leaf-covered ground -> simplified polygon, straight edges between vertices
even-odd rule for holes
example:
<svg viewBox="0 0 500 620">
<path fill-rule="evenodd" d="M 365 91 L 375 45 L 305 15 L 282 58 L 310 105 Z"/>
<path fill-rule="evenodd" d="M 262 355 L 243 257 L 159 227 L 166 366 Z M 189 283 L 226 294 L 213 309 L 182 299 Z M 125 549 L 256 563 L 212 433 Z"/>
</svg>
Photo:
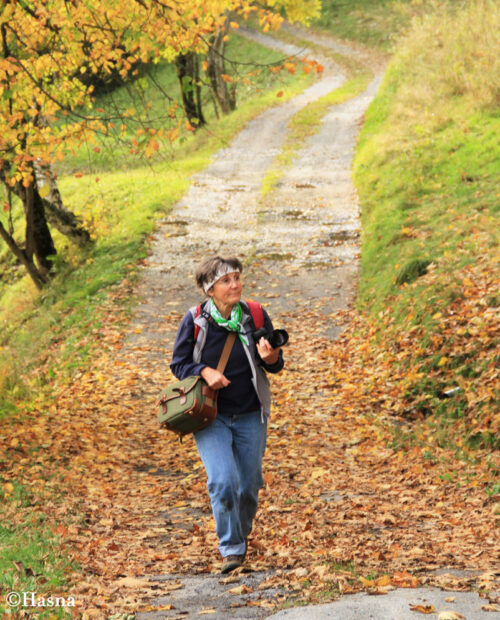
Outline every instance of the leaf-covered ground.
<svg viewBox="0 0 500 620">
<path fill-rule="evenodd" d="M 271 421 L 265 463 L 265 482 L 256 526 L 251 537 L 248 564 L 252 570 L 270 570 L 269 584 L 286 589 L 275 601 L 260 600 L 264 607 L 292 597 L 315 601 L 320 591 L 347 593 L 361 589 L 382 592 L 389 587 L 433 583 L 454 590 L 476 585 L 490 591 L 498 565 L 498 537 L 494 534 L 499 506 L 484 493 L 491 480 L 486 460 L 474 465 L 456 460 L 451 452 L 414 447 L 406 451 L 389 448 L 391 437 L 384 424 L 399 398 L 382 356 L 371 348 L 364 318 L 351 311 L 321 317 L 315 309 L 305 306 L 279 318 L 293 336 L 286 353 L 287 369 L 273 380 L 276 405 Z M 80 375 L 51 402 L 41 399 L 34 405 L 30 424 L 14 425 L 4 437 L 0 449 L 16 462 L 9 475 L 33 491 L 32 518 L 41 511 L 50 515 L 51 527 L 84 571 L 75 574 L 71 594 L 88 617 L 104 617 L 114 612 L 145 610 L 148 600 L 173 588 L 171 581 L 140 588 L 134 578 L 155 574 L 192 574 L 218 571 L 220 562 L 203 471 L 192 438 L 180 445 L 175 436 L 158 429 L 154 400 L 167 379 L 163 365 L 151 363 L 151 344 L 122 347 L 126 333 L 110 295 L 108 325 L 94 334 L 100 350 L 92 369 Z M 161 317 L 161 329 L 175 329 L 181 316 L 175 313 Z M 323 335 L 334 322 L 345 329 L 334 343 Z M 475 571 L 467 577 L 450 576 L 448 568 Z M 13 505 L 12 521 L 20 519 L 24 510 Z M 159 343 L 157 352 L 168 357 L 170 352 Z M 126 283 L 113 295 L 127 295 Z"/>
<path fill-rule="evenodd" d="M 485 595 L 498 588 L 498 500 L 494 494 L 498 455 L 491 451 L 472 451 L 466 440 L 456 452 L 460 437 L 492 436 L 497 424 L 498 349 L 497 262 L 487 236 L 476 235 L 477 260 L 453 271 L 453 293 L 419 324 L 413 320 L 419 304 L 409 309 L 406 322 L 391 312 L 402 299 L 388 299 L 377 320 L 354 310 L 333 311 L 339 299 L 320 297 L 330 274 L 318 263 L 308 276 L 314 296 L 296 293 L 296 275 L 284 264 L 270 273 L 260 268 L 261 291 L 253 290 L 256 299 L 266 301 L 276 324 L 285 326 L 291 335 L 285 372 L 272 378 L 275 401 L 264 464 L 266 483 L 250 545 L 247 569 L 267 572 L 260 599 L 252 601 L 266 612 L 284 602 L 317 601 L 360 590 L 382 594 L 390 588 L 432 583 L 450 591 L 478 587 L 493 610 L 498 603 Z M 144 325 L 128 321 L 118 308 L 134 291 L 126 281 L 108 295 L 106 320 L 92 332 L 94 360 L 91 368 L 74 377 L 72 384 L 52 370 L 51 388 L 18 405 L 19 417 L 4 423 L 0 443 L 4 495 L 14 495 L 19 484 L 30 489 L 30 501 L 11 502 L 7 522 L 18 524 L 44 519 L 47 528 L 61 539 L 62 550 L 80 565 L 67 592 L 78 601 L 74 613 L 97 618 L 151 608 L 152 600 L 183 585 L 172 580 L 148 582 L 147 575 L 218 574 L 220 563 L 204 475 L 192 438 L 180 445 L 175 437 L 158 428 L 154 403 L 160 391 L 171 378 L 166 370 L 180 316 L 167 301 L 186 289 L 185 280 L 177 277 L 178 289 L 168 289 L 153 315 L 143 315 Z M 431 424 L 437 401 L 422 389 L 426 375 L 432 385 L 461 388 L 453 397 L 463 401 L 462 416 L 448 421 L 449 444 L 433 433 Z M 426 285 L 433 290 L 448 290 L 450 277 L 430 264 L 426 273 L 409 285 L 418 299 Z M 317 234 L 312 240 L 292 242 L 293 255 L 327 252 L 330 244 L 345 243 L 333 235 L 328 242 Z M 283 201 L 281 219 L 288 235 L 293 228 L 286 214 L 307 222 L 311 214 L 299 212 Z M 280 313 L 279 297 L 292 296 L 296 310 Z M 481 375 L 452 372 L 462 364 L 481 370 Z M 246 602 L 244 586 L 233 593 L 240 605 Z M 29 572 L 34 568 L 17 562 L 15 570 Z M 59 355 L 57 342 L 46 359 Z M 342 331 L 334 342 L 326 335 Z M 294 178 L 293 197 L 301 186 Z M 267 232 L 272 226 L 260 213 Z M 44 359 L 38 371 L 45 376 Z"/>
</svg>

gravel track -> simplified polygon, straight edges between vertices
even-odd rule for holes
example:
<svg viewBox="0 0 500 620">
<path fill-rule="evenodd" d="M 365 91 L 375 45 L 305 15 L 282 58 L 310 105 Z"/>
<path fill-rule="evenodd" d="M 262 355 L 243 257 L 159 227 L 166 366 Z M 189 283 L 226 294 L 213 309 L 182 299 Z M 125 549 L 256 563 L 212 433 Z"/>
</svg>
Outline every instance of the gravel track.
<svg viewBox="0 0 500 620">
<path fill-rule="evenodd" d="M 168 217 L 159 223 L 139 288 L 140 299 L 127 343 L 131 347 L 144 347 L 149 342 L 165 342 L 165 352 L 172 346 L 175 334 L 166 329 L 161 317 L 168 313 L 182 313 L 200 299 L 193 280 L 194 267 L 206 256 L 216 252 L 225 255 L 236 254 L 246 261 L 244 295 L 252 296 L 269 305 L 276 322 L 293 308 L 314 304 L 320 313 L 345 308 L 355 290 L 358 268 L 360 224 L 356 194 L 351 179 L 352 160 L 359 128 L 365 111 L 380 83 L 377 76 L 363 94 L 341 105 L 332 107 L 323 120 L 318 132 L 299 151 L 275 190 L 264 200 L 261 195 L 262 181 L 286 139 L 288 122 L 300 109 L 340 86 L 346 80 L 340 68 L 330 61 L 318 59 L 325 67 L 322 76 L 302 94 L 265 112 L 250 122 L 228 147 L 218 152 L 209 166 L 194 177 L 190 188 Z M 171 593 L 168 598 L 152 601 L 153 606 L 172 604 L 185 615 L 177 616 L 178 610 L 137 613 L 137 620 L 192 616 L 207 608 L 216 608 L 215 618 L 260 618 L 271 613 L 258 606 L 237 606 L 238 597 L 226 593 L 230 586 L 221 583 L 219 575 L 176 576 L 162 575 L 155 578 L 165 582 L 180 580 L 184 587 Z M 281 42 L 261 34 L 244 32 L 248 36 L 289 55 L 313 55 L 309 50 Z M 272 596 L 273 592 L 257 590 L 258 585 L 269 573 L 249 573 L 238 581 L 256 591 L 256 596 Z M 330 41 L 337 51 L 359 57 L 358 50 Z M 156 345 L 150 355 L 151 364 L 159 361 Z M 167 371 L 168 359 L 164 355 L 161 361 Z M 333 327 L 327 335 L 334 338 L 336 331 Z"/>
</svg>

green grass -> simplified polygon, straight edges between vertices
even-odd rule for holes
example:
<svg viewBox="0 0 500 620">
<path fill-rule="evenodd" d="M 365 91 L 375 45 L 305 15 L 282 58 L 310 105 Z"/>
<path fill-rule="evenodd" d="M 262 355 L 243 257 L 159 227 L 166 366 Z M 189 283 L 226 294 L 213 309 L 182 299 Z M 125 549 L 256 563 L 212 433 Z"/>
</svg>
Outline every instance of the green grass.
<svg viewBox="0 0 500 620">
<path fill-rule="evenodd" d="M 9 606 L 5 598 L 9 592 L 22 593 L 35 593 L 34 597 L 63 597 L 69 583 L 68 575 L 77 567 L 65 557 L 59 536 L 45 526 L 48 517 L 43 510 L 34 508 L 29 515 L 18 516 L 21 506 L 29 506 L 34 502 L 25 487 L 15 484 L 10 487 L 11 495 L 5 496 L 4 490 L 9 483 L 3 483 L 0 477 L 0 498 L 5 502 L 0 527 L 0 586 L 1 590 L 0 609 L 3 618 L 18 613 L 26 613 L 27 609 L 17 605 Z M 71 602 L 69 607 L 53 606 L 49 609 L 37 609 L 36 618 L 70 618 Z"/>
<path fill-rule="evenodd" d="M 442 7 L 414 22 L 414 28 L 408 32 L 389 68 L 377 97 L 367 112 L 355 159 L 355 180 L 360 195 L 362 214 L 362 250 L 358 305 L 382 325 L 377 345 L 392 352 L 395 342 L 407 342 L 409 332 L 414 353 L 411 358 L 402 353 L 393 360 L 396 372 L 421 375 L 408 383 L 407 397 L 416 403 L 415 408 L 430 420 L 424 425 L 439 446 L 464 445 L 491 449 L 497 444 L 495 414 L 500 395 L 492 387 L 472 408 L 469 403 L 475 394 L 483 394 L 483 382 L 491 371 L 492 350 L 488 332 L 443 329 L 443 316 L 449 320 L 470 308 L 471 286 L 490 287 L 487 283 L 498 269 L 499 243 L 500 177 L 499 110 L 500 96 L 500 9 L 490 0 L 478 0 L 457 11 Z M 484 326 L 499 303 L 492 288 L 477 296 L 477 321 Z M 462 392 L 449 400 L 439 399 L 441 389 L 462 384 Z"/>
<path fill-rule="evenodd" d="M 400 36 L 410 25 L 413 17 L 429 12 L 437 3 L 433 0 L 323 0 L 321 17 L 313 22 L 313 26 L 330 32 L 341 38 L 353 40 L 383 52 L 392 51 L 396 46 Z M 449 4 L 453 0 L 444 0 Z M 454 1 L 455 5 L 463 3 Z"/>
<path fill-rule="evenodd" d="M 462 57 L 473 53 L 465 47 L 457 48 L 455 59 L 445 51 L 456 44 L 458 25 L 452 29 L 452 21 L 444 28 L 445 18 L 439 14 L 433 19 L 442 25 L 442 40 L 437 39 L 433 21 L 429 18 L 418 26 L 387 72 L 382 87 L 367 113 L 358 148 L 355 165 L 355 176 L 362 200 L 363 228 L 362 277 L 359 302 L 371 304 L 374 313 L 378 311 L 386 298 L 397 290 L 398 278 L 417 261 L 437 261 L 441 255 L 456 257 L 455 267 L 475 258 L 469 218 L 475 210 L 494 221 L 499 211 L 498 189 L 500 147 L 498 141 L 500 121 L 495 103 L 499 93 L 498 61 L 494 57 L 494 47 L 487 44 L 488 37 L 476 38 L 478 64 L 470 70 L 468 90 L 460 94 L 458 88 L 466 88 L 453 70 Z M 489 85 L 482 98 L 476 85 L 480 79 Z M 487 26 L 488 16 L 484 12 L 482 24 L 486 32 L 495 26 Z M 491 228 L 491 244 L 496 247 L 499 238 Z M 491 61 L 488 72 L 483 69 L 484 60 Z M 436 48 L 444 50 L 442 54 L 436 54 Z M 471 28 L 471 38 L 476 36 Z"/>
</svg>

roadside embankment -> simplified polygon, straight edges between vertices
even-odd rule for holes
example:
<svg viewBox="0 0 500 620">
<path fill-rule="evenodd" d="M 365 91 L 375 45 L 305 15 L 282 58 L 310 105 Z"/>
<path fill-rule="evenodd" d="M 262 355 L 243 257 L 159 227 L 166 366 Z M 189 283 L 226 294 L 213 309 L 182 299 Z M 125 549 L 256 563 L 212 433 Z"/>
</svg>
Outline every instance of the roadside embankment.
<svg viewBox="0 0 500 620">
<path fill-rule="evenodd" d="M 404 445 L 408 439 L 417 439 L 429 452 L 429 458 L 437 458 L 436 448 L 452 448 L 471 458 L 471 448 L 498 449 L 499 399 L 498 389 L 499 333 L 499 275 L 498 224 L 500 173 L 499 162 L 500 38 L 500 9 L 494 2 L 480 0 L 455 11 L 442 9 L 415 21 L 390 65 L 376 98 L 367 113 L 355 160 L 355 179 L 360 197 L 362 217 L 362 255 L 358 307 L 360 314 L 350 329 L 349 349 L 359 358 L 358 392 L 371 395 L 374 413 L 386 412 L 398 418 L 397 445 Z M 489 493 L 499 490 L 494 484 Z"/>
</svg>

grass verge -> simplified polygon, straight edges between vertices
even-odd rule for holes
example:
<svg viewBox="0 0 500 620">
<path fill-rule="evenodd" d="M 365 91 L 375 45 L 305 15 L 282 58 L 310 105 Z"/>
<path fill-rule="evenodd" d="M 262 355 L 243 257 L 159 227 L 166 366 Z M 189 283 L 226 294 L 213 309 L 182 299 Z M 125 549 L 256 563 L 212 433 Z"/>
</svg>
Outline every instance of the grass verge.
<svg viewBox="0 0 500 620">
<path fill-rule="evenodd" d="M 355 41 L 384 52 L 392 51 L 397 45 L 400 35 L 410 26 L 412 18 L 430 13 L 438 3 L 434 0 L 322 0 L 322 15 L 313 23 L 314 27 L 320 28 L 334 34 L 338 37 Z M 444 0 L 445 4 L 460 6 L 466 1 Z"/>
<path fill-rule="evenodd" d="M 393 385 L 393 411 L 399 415 L 419 422 L 408 432 L 398 432 L 397 443 L 404 443 L 409 436 L 430 446 L 454 447 L 467 458 L 472 448 L 498 449 L 500 410 L 497 370 L 500 354 L 498 337 L 499 299 L 499 212 L 500 160 L 499 133 L 500 69 L 498 53 L 500 46 L 500 9 L 490 0 L 477 0 L 456 11 L 441 7 L 431 14 L 416 20 L 392 62 L 379 93 L 366 115 L 355 162 L 355 175 L 362 206 L 362 272 L 359 290 L 359 308 L 370 309 L 363 337 L 369 340 L 372 351 L 383 352 L 383 359 L 378 357 L 378 372 Z"/>
<path fill-rule="evenodd" d="M 61 543 L 61 537 L 57 530 L 62 527 L 52 524 L 47 527 L 47 523 L 52 523 L 47 508 L 42 502 L 31 497 L 27 487 L 18 484 L 4 483 L 0 491 L 0 496 L 4 503 L 0 528 L 0 568 L 2 593 L 6 598 L 0 598 L 0 611 L 3 617 L 26 617 L 26 603 L 31 606 L 32 602 L 46 604 L 50 609 L 50 618 L 71 618 L 72 600 L 63 598 L 69 582 L 69 575 L 78 567 L 65 556 Z M 36 617 L 44 617 L 43 610 L 37 610 Z M 7 599 L 8 593 L 14 593 L 11 598 Z M 18 602 L 16 595 L 22 596 Z"/>
</svg>

